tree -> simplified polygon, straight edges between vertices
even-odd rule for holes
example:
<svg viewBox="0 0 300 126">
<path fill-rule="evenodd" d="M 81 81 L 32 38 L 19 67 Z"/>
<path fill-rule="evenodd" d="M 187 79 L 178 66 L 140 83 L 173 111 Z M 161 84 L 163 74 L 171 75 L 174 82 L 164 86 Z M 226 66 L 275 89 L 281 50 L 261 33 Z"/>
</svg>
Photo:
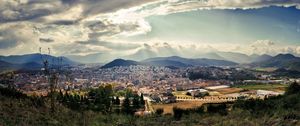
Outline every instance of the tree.
<svg viewBox="0 0 300 126">
<path fill-rule="evenodd" d="M 60 101 L 62 101 L 64 96 L 61 90 L 60 89 L 58 96 L 57 100 L 58 99 Z"/>
<path fill-rule="evenodd" d="M 186 95 L 191 96 L 193 95 L 189 92 L 187 92 Z"/>
<path fill-rule="evenodd" d="M 218 113 L 222 115 L 227 115 L 227 108 L 225 103 L 220 103 L 222 104 L 207 104 L 207 112 L 214 113 Z"/>
<path fill-rule="evenodd" d="M 162 108 L 158 108 L 160 109 L 157 109 L 155 113 L 158 115 L 162 115 L 164 111 Z"/>
<path fill-rule="evenodd" d="M 88 98 L 93 100 L 93 105 L 91 104 L 88 106 L 92 109 L 97 111 L 101 111 L 106 113 L 111 111 L 112 95 L 113 91 L 112 89 L 112 85 L 107 85 L 103 86 L 100 86 L 100 87 L 96 89 L 92 89 L 88 94 Z"/>
<path fill-rule="evenodd" d="M 120 100 L 118 96 L 117 96 L 114 102 L 115 105 L 120 105 Z"/>
<path fill-rule="evenodd" d="M 140 106 L 139 96 L 138 95 L 134 95 L 133 100 L 133 107 L 135 110 L 139 109 L 141 105 Z"/>
<path fill-rule="evenodd" d="M 174 118 L 177 120 L 180 120 L 182 116 L 184 111 L 182 111 L 184 110 L 176 107 L 173 107 Z"/>
<path fill-rule="evenodd" d="M 294 83 L 290 84 L 290 87 L 289 85 L 286 91 L 285 94 L 288 95 L 299 93 L 300 93 L 300 85 L 296 82 L 292 82 Z"/>
<path fill-rule="evenodd" d="M 127 114 L 132 114 L 132 109 L 130 104 L 130 100 L 128 96 L 126 96 L 123 102 L 122 107 L 122 111 Z"/>
<path fill-rule="evenodd" d="M 144 107 L 145 103 L 144 97 L 142 92 L 140 98 L 140 103 L 141 107 Z"/>
</svg>

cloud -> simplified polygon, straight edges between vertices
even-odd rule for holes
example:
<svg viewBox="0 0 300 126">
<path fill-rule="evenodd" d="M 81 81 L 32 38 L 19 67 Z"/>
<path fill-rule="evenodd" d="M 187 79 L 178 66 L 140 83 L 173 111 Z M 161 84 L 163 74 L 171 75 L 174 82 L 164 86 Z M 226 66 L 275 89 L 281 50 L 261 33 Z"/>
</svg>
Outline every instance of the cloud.
<svg viewBox="0 0 300 126">
<path fill-rule="evenodd" d="M 77 43 L 84 45 L 100 46 L 110 49 L 117 51 L 120 50 L 128 50 L 135 49 L 141 47 L 141 45 L 140 44 L 128 43 L 123 43 L 109 42 L 103 41 L 93 40 L 90 40 L 86 41 L 78 41 Z"/>
<path fill-rule="evenodd" d="M 54 42 L 54 40 L 49 38 L 40 38 L 39 41 L 43 43 L 49 43 Z"/>
<path fill-rule="evenodd" d="M 37 0 L 0 0 L 0 18 L 0 22 L 22 21 L 26 20 L 30 20 L 38 18 L 44 16 L 63 11 L 68 6 L 63 5 L 60 0 L 45 0 L 41 1 Z"/>
<path fill-rule="evenodd" d="M 89 27 L 93 30 L 97 32 L 92 35 L 100 35 L 97 37 L 110 36 L 108 37 L 128 36 L 132 36 L 142 34 L 146 34 L 152 30 L 151 26 L 144 18 L 155 15 L 164 15 L 182 12 L 205 9 L 250 9 L 266 7 L 271 6 L 279 6 L 283 7 L 298 6 L 300 5 L 300 1 L 296 0 L 257 0 L 253 1 L 245 0 L 156 0 L 158 1 L 142 4 L 144 5 L 134 7 L 127 9 L 122 9 L 112 13 L 97 15 L 88 18 L 82 21 L 85 22 L 93 22 Z"/>
<path fill-rule="evenodd" d="M 162 52 L 163 55 L 169 55 L 173 54 L 184 55 L 194 55 L 195 50 L 208 51 L 218 48 L 222 49 L 223 45 L 218 47 L 209 45 L 205 46 L 185 45 L 179 45 L 167 43 L 151 44 L 145 43 L 144 45 L 120 41 L 118 41 L 124 37 L 146 34 L 152 30 L 151 24 L 144 18 L 155 15 L 163 15 L 200 9 L 248 9 L 272 6 L 281 6 L 286 7 L 295 6 L 300 7 L 300 1 L 296 0 L 0 0 L 0 54 L 6 55 L 10 54 L 29 53 L 36 52 L 38 47 L 53 48 L 53 54 L 58 55 L 75 54 L 77 53 L 81 55 L 105 51 L 118 51 L 125 53 L 136 51 L 142 49 L 151 49 L 151 51 Z M 276 46 L 273 42 L 267 41 L 259 41 L 250 46 L 252 49 L 259 52 L 271 52 L 274 50 L 268 50 L 266 46 Z"/>
<path fill-rule="evenodd" d="M 18 45 L 18 42 L 12 39 L 2 39 L 4 38 L 0 39 L 0 49 L 5 49 L 15 47 Z"/>
<path fill-rule="evenodd" d="M 275 43 L 273 41 L 269 40 L 258 40 L 254 42 L 250 45 L 253 47 L 267 47 L 275 45 Z"/>
<path fill-rule="evenodd" d="M 300 47 L 299 45 L 296 49 L 296 52 L 299 56 L 300 54 Z"/>
</svg>

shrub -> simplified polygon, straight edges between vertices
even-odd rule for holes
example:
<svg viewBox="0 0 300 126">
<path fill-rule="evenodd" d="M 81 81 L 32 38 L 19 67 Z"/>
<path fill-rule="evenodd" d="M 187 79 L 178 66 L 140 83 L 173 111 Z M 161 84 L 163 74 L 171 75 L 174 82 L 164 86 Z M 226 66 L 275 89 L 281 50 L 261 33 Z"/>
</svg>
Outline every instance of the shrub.
<svg viewBox="0 0 300 126">
<path fill-rule="evenodd" d="M 157 109 L 155 113 L 158 115 L 162 115 L 164 111 L 162 108 L 158 108 L 160 109 Z"/>
</svg>

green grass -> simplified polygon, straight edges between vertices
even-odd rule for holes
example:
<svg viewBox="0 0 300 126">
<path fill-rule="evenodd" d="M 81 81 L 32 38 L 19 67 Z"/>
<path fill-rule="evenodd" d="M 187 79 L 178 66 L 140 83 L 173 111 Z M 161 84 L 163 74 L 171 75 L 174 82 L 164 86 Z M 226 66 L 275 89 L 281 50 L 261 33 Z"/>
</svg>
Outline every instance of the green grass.
<svg viewBox="0 0 300 126">
<path fill-rule="evenodd" d="M 238 85 L 234 87 L 239 88 L 240 88 L 248 90 L 264 90 L 279 91 L 284 91 L 285 89 L 288 85 L 280 84 L 247 84 L 243 85 Z"/>
<path fill-rule="evenodd" d="M 255 68 L 256 71 L 267 72 L 271 72 L 276 70 L 278 68 L 272 67 L 269 67 L 265 68 Z"/>
</svg>

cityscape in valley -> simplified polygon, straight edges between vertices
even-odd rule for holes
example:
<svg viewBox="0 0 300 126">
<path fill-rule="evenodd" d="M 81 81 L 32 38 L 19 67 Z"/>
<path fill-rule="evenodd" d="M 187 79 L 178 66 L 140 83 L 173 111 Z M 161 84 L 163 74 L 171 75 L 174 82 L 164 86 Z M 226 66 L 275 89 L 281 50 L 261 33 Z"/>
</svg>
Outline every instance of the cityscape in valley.
<svg viewBox="0 0 300 126">
<path fill-rule="evenodd" d="M 45 72 L 45 68 L 42 63 L 42 59 L 53 61 L 57 60 L 57 63 L 49 62 L 49 66 L 50 72 L 57 74 L 58 81 L 56 85 L 57 90 L 68 91 L 80 91 L 91 88 L 96 88 L 102 85 L 113 84 L 116 91 L 121 91 L 125 89 L 130 89 L 141 94 L 147 95 L 151 101 L 160 102 L 166 102 L 175 101 L 167 95 L 177 96 L 173 93 L 179 91 L 189 92 L 193 94 L 198 94 L 204 92 L 210 93 L 210 96 L 221 96 L 226 95 L 230 96 L 241 97 L 255 91 L 254 95 L 259 96 L 263 95 L 263 97 L 282 94 L 284 93 L 284 87 L 293 82 L 299 82 L 300 65 L 293 68 L 287 65 L 291 62 L 296 63 L 300 63 L 300 58 L 294 56 L 290 54 L 280 54 L 273 57 L 264 55 L 255 57 L 255 59 L 259 59 L 260 61 L 247 64 L 239 64 L 232 61 L 219 60 L 203 58 L 195 59 L 189 59 L 176 56 L 152 58 L 139 62 L 131 60 L 116 59 L 106 64 L 83 64 L 77 63 L 67 58 L 52 57 L 47 55 L 37 54 L 30 54 L 22 56 L 14 56 L 2 57 L 3 62 L 3 66 L 8 65 L 8 63 L 18 62 L 21 60 L 27 61 L 23 64 L 31 64 L 23 68 L 19 68 L 20 65 L 3 67 L 3 72 L 1 79 L 5 80 L 8 76 L 13 78 L 13 86 L 19 89 L 26 94 L 31 95 L 47 95 L 49 91 L 49 78 Z M 262 90 L 249 90 L 244 90 L 238 86 L 256 84 L 271 85 L 270 89 Z M 189 97 L 198 99 L 193 95 L 189 96 L 184 94 L 187 99 Z M 277 62 L 272 66 L 267 64 L 274 64 L 271 62 Z M 283 66 L 276 66 L 281 63 Z M 10 85 L 0 85 L 4 87 Z M 37 56 L 37 59 L 32 58 Z"/>
<path fill-rule="evenodd" d="M 0 19 L 0 126 L 21 125 L 31 126 L 40 125 L 62 126 L 66 125 L 95 126 L 144 126 L 155 125 L 178 126 L 195 125 L 199 126 L 222 125 L 245 125 L 249 126 L 266 125 L 287 125 L 296 126 L 300 124 L 300 2 L 291 0 L 266 0 L 249 1 L 239 0 L 233 1 L 223 0 L 126 0 L 122 1 L 114 0 L 85 1 L 79 0 L 55 0 L 51 1 L 19 0 L 10 1 L 0 0 Z"/>
</svg>

